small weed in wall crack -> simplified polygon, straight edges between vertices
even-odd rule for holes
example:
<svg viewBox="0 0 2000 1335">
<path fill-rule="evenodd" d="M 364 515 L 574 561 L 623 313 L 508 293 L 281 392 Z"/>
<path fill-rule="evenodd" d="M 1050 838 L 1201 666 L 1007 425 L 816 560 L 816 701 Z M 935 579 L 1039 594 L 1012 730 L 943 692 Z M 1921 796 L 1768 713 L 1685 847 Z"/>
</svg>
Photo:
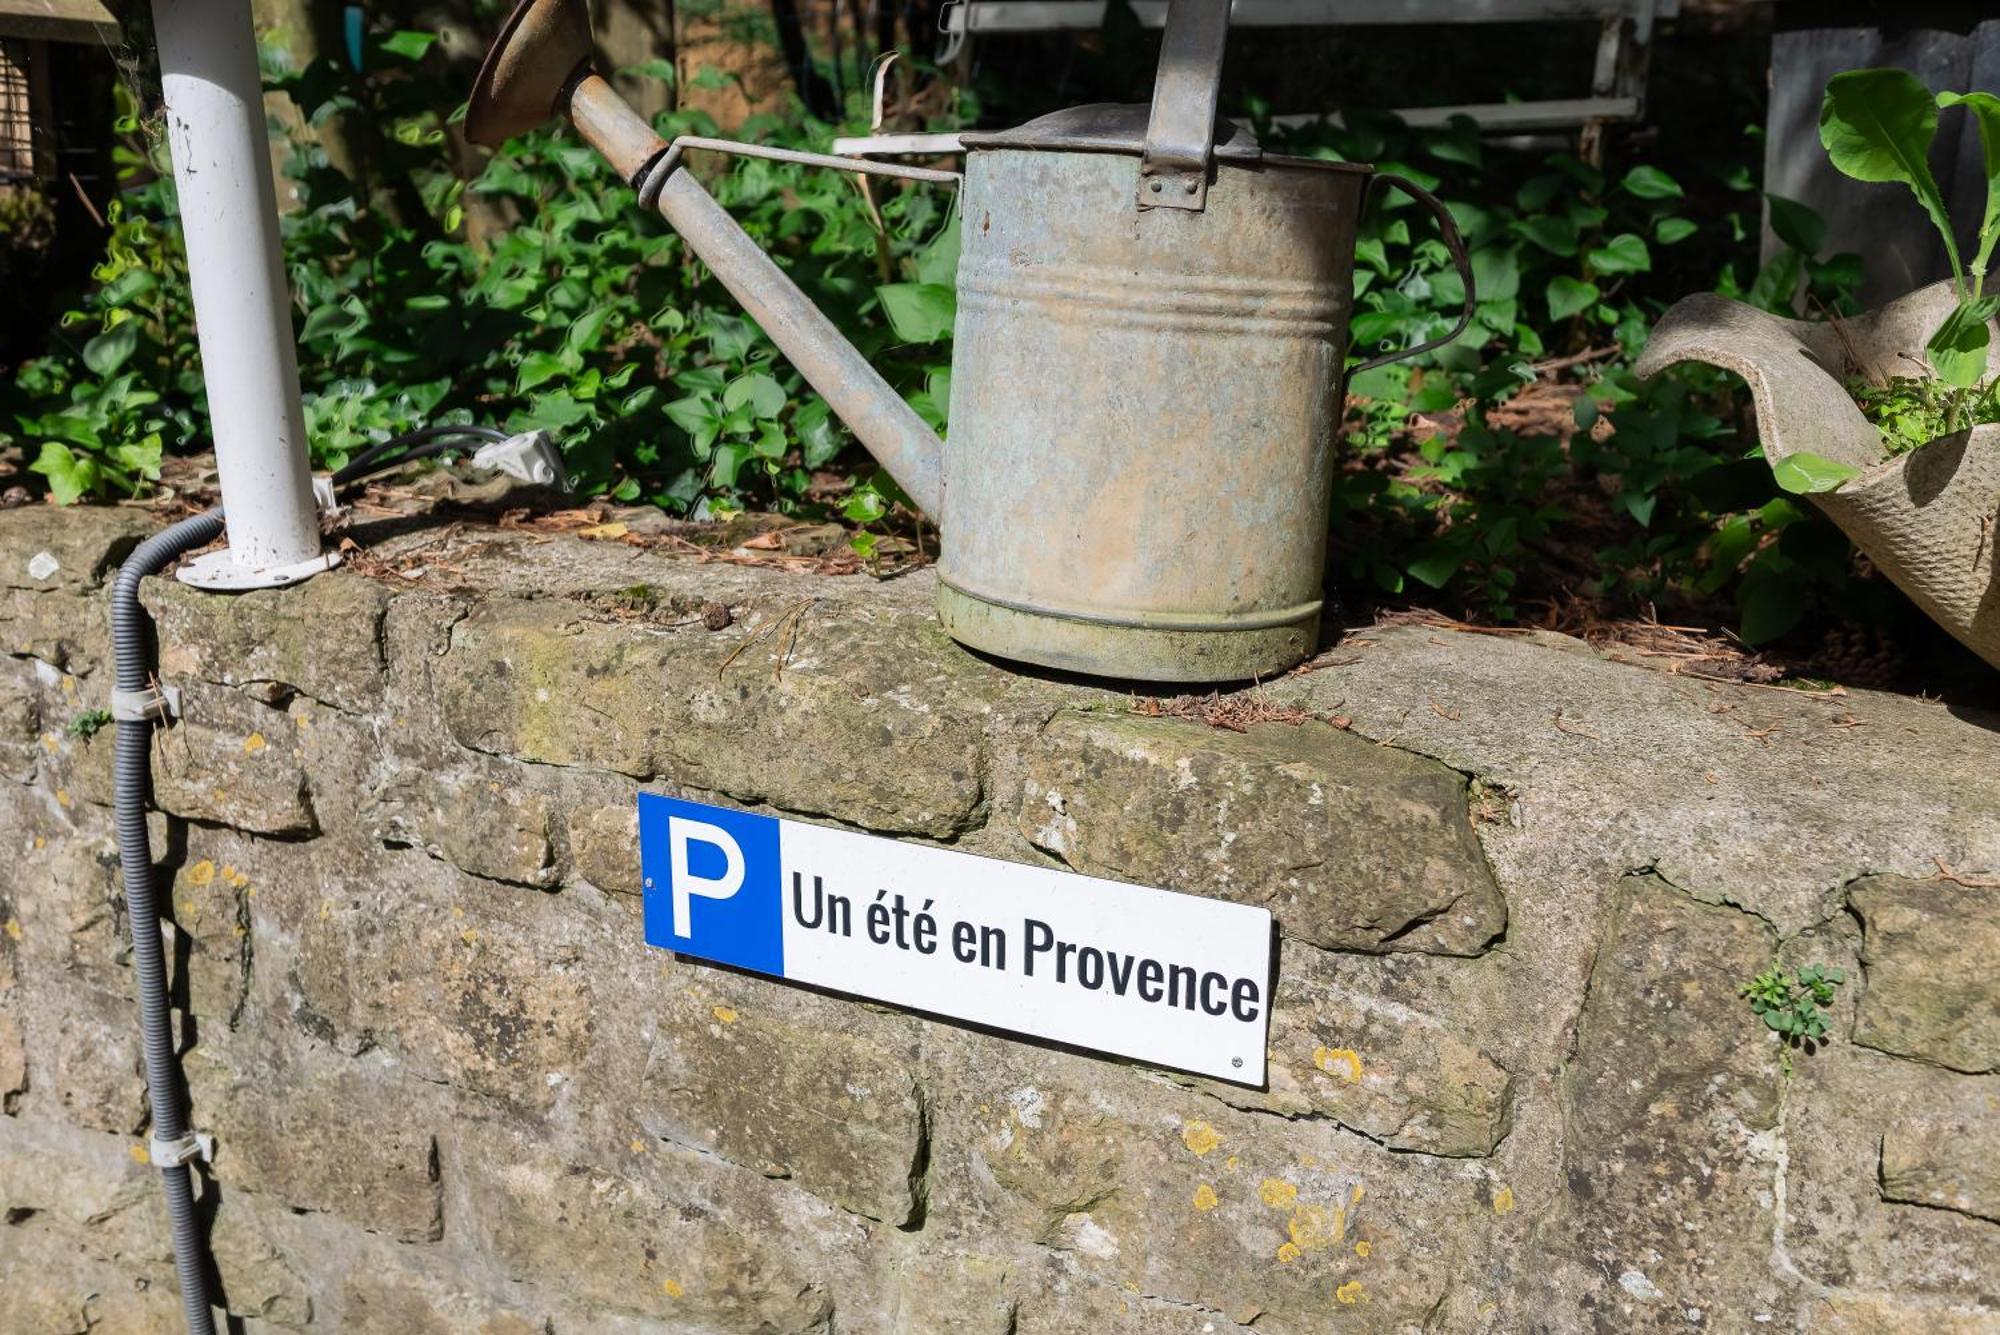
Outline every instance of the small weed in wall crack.
<svg viewBox="0 0 2000 1335">
<path fill-rule="evenodd" d="M 114 717 L 108 710 L 99 708 L 81 711 L 70 719 L 65 730 L 69 737 L 86 741 L 112 722 Z"/>
<path fill-rule="evenodd" d="M 1828 1028 L 1826 1010 L 1831 1006 L 1836 990 L 1845 980 L 1845 971 L 1815 963 L 1790 974 L 1777 962 L 1740 987 L 1741 994 L 1748 999 L 1752 1010 L 1782 1039 L 1781 1064 L 1786 1076 L 1791 1073 L 1790 1049 L 1803 1047 L 1808 1053 L 1823 1045 Z"/>
</svg>

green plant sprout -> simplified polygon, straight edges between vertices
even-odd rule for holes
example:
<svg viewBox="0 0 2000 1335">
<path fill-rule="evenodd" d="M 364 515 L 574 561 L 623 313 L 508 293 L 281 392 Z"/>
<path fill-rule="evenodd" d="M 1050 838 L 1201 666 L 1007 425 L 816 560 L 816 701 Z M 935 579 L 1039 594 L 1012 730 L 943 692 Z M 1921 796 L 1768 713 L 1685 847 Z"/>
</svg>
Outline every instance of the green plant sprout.
<svg viewBox="0 0 2000 1335">
<path fill-rule="evenodd" d="M 81 711 L 70 719 L 65 730 L 69 737 L 81 740 L 88 740 L 113 721 L 113 716 L 108 710 L 99 708 Z"/>
<path fill-rule="evenodd" d="M 1946 397 L 1945 405 L 1948 430 L 1960 430 L 1978 399 L 1991 397 L 1979 389 L 1986 368 L 1990 321 L 2000 309 L 2000 296 L 1986 296 L 1984 289 L 1989 262 L 2000 236 L 2000 97 L 1983 92 L 1933 94 L 1919 79 L 1898 68 L 1850 70 L 1829 80 L 1821 111 L 1819 135 L 1833 165 L 1845 175 L 1864 182 L 1901 182 L 1909 187 L 1941 236 L 1952 273 L 1958 303 L 1925 345 L 1937 377 L 1961 394 Z M 1987 182 L 1986 204 L 1970 263 L 1963 261 L 1941 192 L 1927 162 L 1941 110 L 1961 106 L 1973 115 L 1981 137 Z"/>
<path fill-rule="evenodd" d="M 1831 1005 L 1837 988 L 1846 980 L 1844 970 L 1813 963 L 1791 974 L 1775 961 L 1771 967 L 1741 986 L 1740 993 L 1749 1000 L 1752 1011 L 1791 1048 L 1821 1044 L 1828 1029 L 1827 1010 Z"/>
</svg>

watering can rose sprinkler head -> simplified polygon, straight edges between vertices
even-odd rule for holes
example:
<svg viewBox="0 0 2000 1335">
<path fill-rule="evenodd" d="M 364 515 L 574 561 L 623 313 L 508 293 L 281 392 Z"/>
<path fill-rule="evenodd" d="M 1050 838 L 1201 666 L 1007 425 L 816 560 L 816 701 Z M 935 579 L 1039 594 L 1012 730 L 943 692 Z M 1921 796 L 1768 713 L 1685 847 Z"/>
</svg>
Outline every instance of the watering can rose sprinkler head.
<svg viewBox="0 0 2000 1335">
<path fill-rule="evenodd" d="M 482 64 L 469 102 L 466 133 L 474 142 L 494 147 L 553 118 L 565 118 L 639 192 L 642 203 L 657 209 L 911 498 L 926 512 L 937 517 L 942 505 L 942 441 L 680 163 L 685 150 L 698 149 L 779 159 L 847 171 L 956 183 L 955 173 L 692 137 L 666 143 L 593 69 L 588 11 L 582 0 L 522 0 L 511 13 Z"/>
</svg>

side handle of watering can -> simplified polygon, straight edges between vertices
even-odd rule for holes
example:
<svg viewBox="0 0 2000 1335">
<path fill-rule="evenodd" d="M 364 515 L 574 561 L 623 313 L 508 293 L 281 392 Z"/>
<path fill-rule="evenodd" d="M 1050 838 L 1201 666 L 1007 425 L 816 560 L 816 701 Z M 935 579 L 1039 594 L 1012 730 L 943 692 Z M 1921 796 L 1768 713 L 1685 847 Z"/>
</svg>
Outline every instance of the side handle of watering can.
<svg viewBox="0 0 2000 1335">
<path fill-rule="evenodd" d="M 1350 378 L 1355 374 L 1408 358 L 1453 342 L 1469 327 L 1476 310 L 1475 280 L 1462 236 L 1447 207 L 1437 197 L 1408 179 L 1391 173 L 1378 173 L 1370 179 L 1369 192 L 1378 184 L 1400 189 L 1427 208 L 1437 221 L 1443 241 L 1458 271 L 1464 285 L 1464 306 L 1456 326 L 1447 334 L 1412 347 L 1373 357 L 1355 366 L 1347 373 Z"/>
</svg>

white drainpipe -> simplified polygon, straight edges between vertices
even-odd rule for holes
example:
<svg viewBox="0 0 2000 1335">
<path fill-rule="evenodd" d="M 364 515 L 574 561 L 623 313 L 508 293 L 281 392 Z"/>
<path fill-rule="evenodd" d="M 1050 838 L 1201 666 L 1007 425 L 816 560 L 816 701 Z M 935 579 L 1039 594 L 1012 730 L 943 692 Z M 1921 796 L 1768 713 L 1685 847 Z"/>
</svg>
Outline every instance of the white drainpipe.
<svg viewBox="0 0 2000 1335">
<path fill-rule="evenodd" d="M 169 134 L 227 529 L 228 547 L 187 564 L 178 573 L 183 582 L 212 589 L 245 589 L 295 583 L 338 563 L 338 552 L 323 552 L 309 465 L 287 286 L 278 239 L 276 201 L 249 0 L 152 0 Z"/>
</svg>

